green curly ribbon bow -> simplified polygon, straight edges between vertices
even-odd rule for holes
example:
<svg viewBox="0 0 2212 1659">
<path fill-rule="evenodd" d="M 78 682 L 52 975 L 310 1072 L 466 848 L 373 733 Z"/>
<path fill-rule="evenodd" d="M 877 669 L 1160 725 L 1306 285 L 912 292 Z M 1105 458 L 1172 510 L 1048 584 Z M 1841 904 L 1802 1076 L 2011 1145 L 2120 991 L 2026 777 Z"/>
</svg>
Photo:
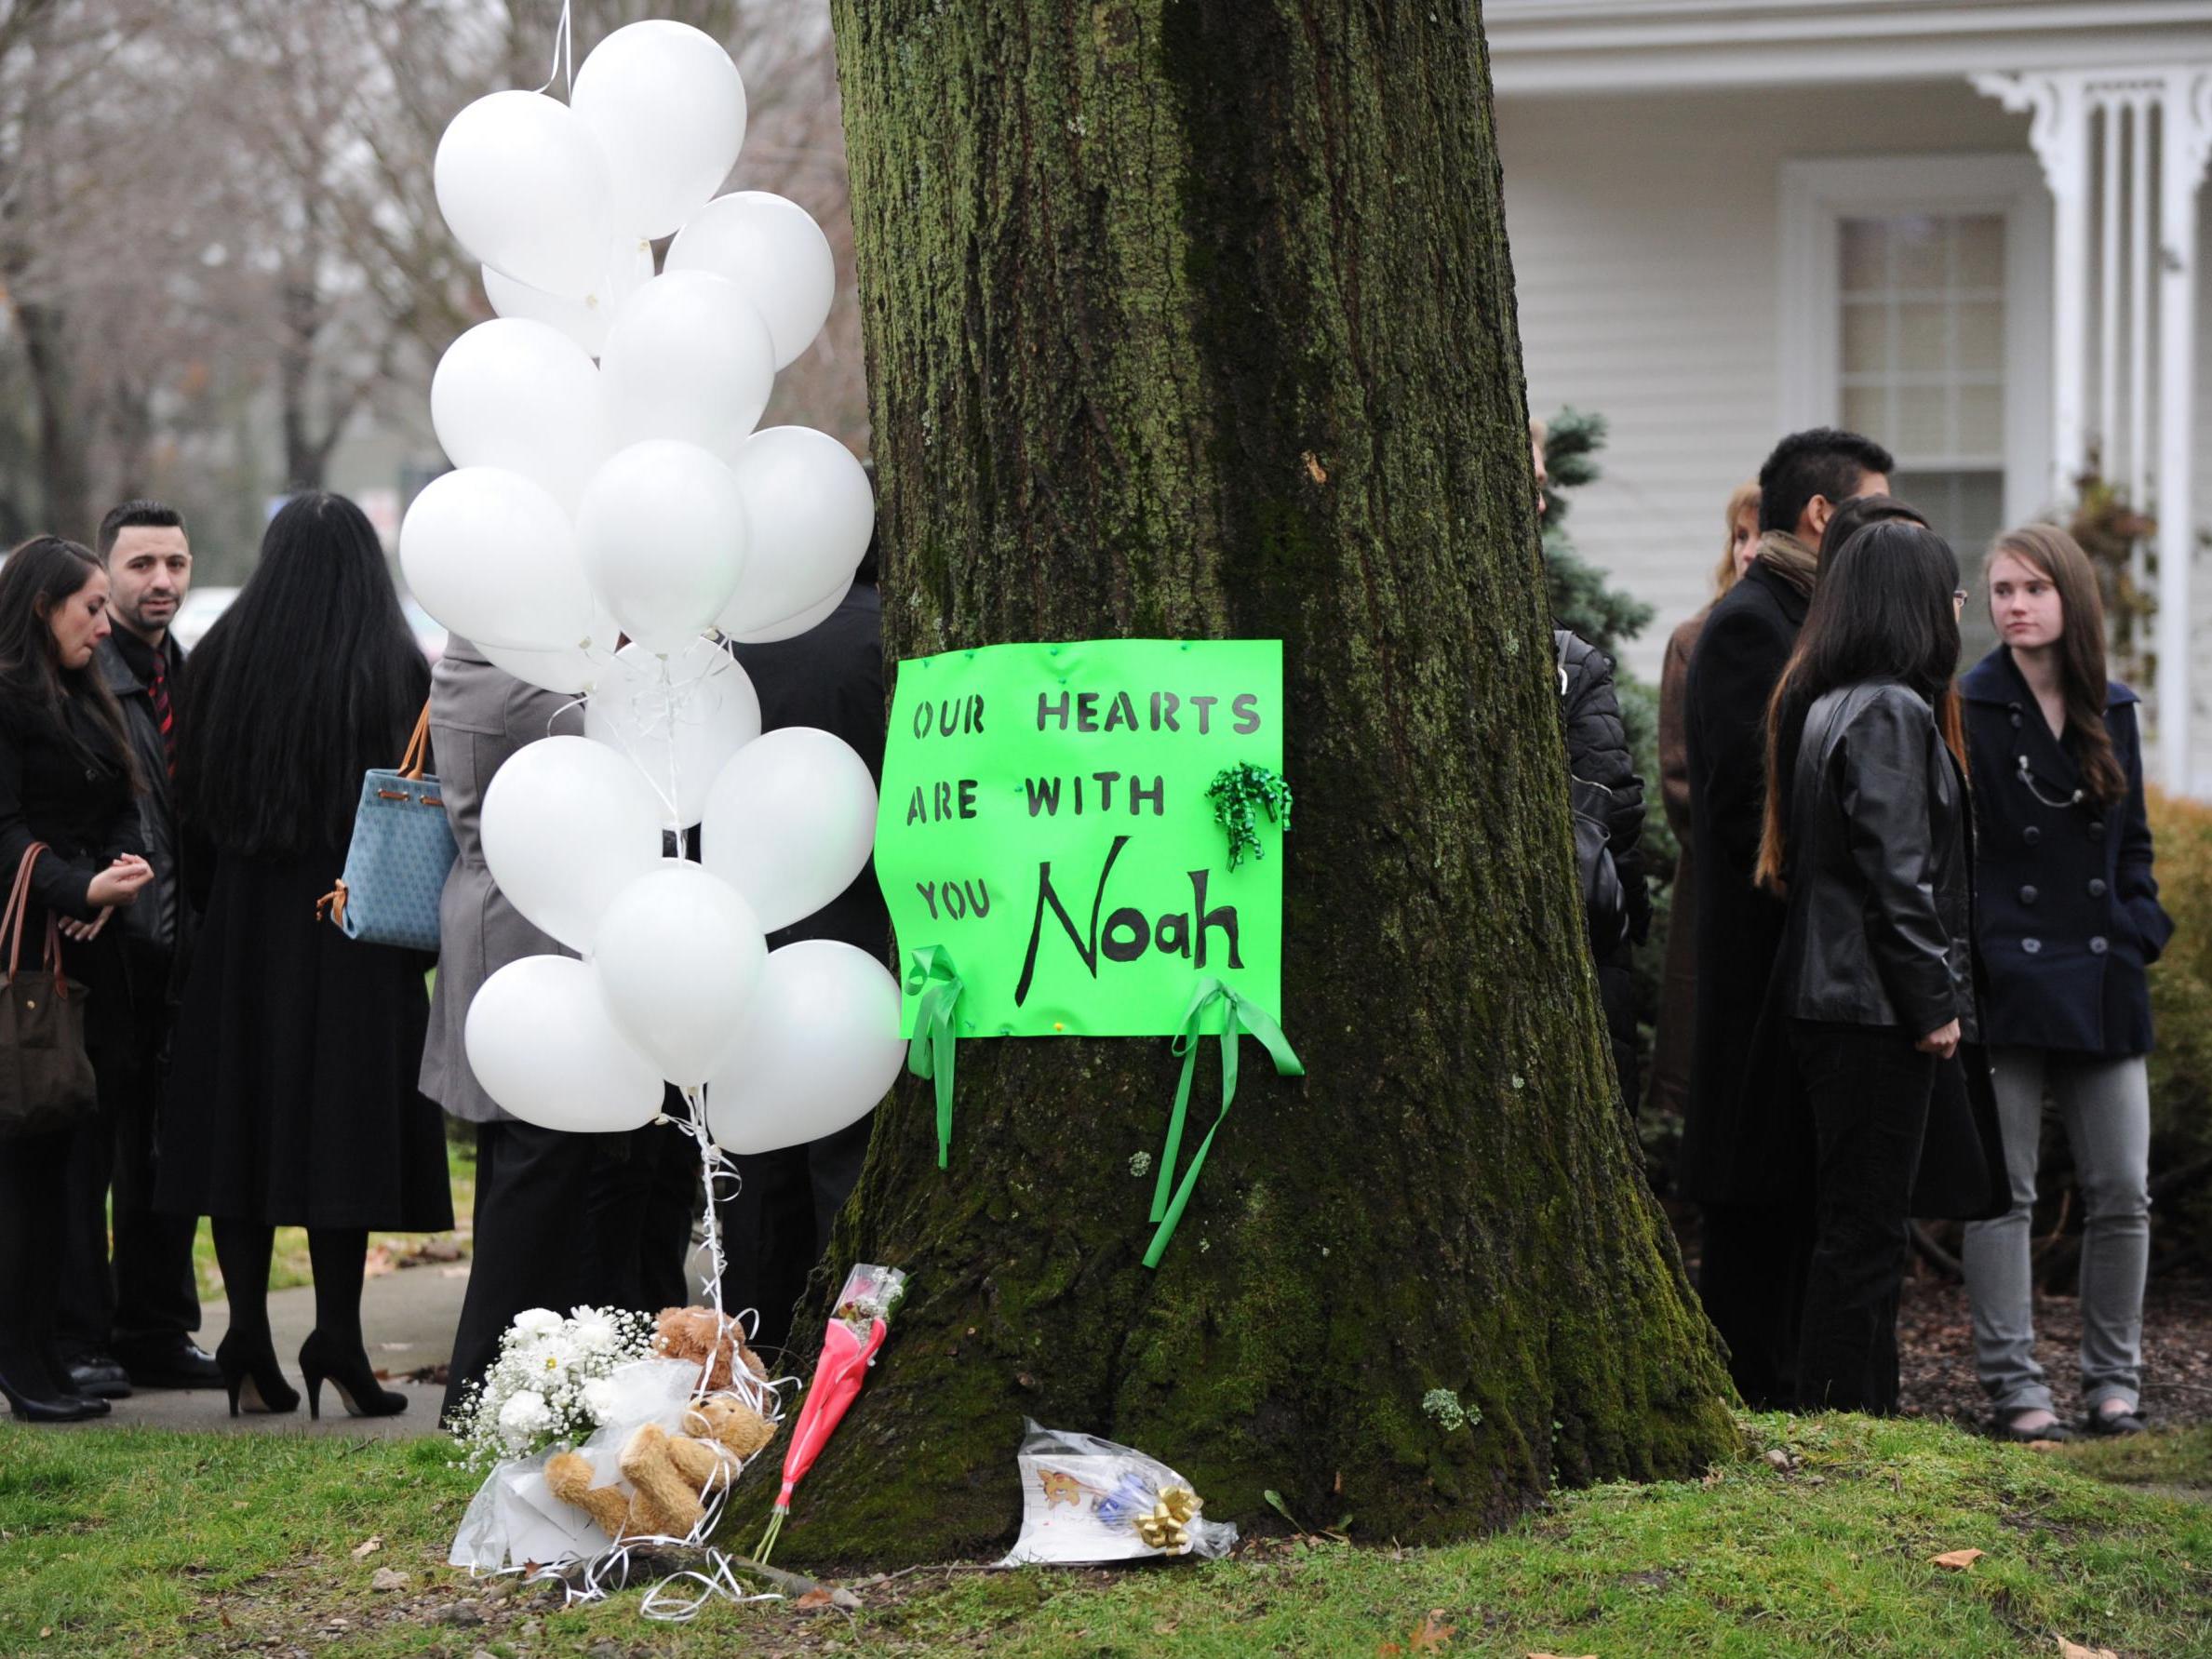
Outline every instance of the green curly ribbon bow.
<svg viewBox="0 0 2212 1659">
<path fill-rule="evenodd" d="M 910 1041 L 906 1069 L 918 1079 L 934 1080 L 939 1167 L 947 1169 L 952 1131 L 958 1007 L 964 986 L 948 953 L 939 945 L 915 951 L 905 988 L 920 997 L 914 1034 Z"/>
<path fill-rule="evenodd" d="M 1264 810 L 1270 822 L 1279 822 L 1286 835 L 1289 831 L 1293 795 L 1286 782 L 1275 769 L 1245 761 L 1220 770 L 1206 793 L 1214 805 L 1214 817 L 1228 836 L 1228 868 L 1235 871 L 1247 854 L 1258 860 L 1266 856 L 1258 831 L 1258 812 Z"/>
<path fill-rule="evenodd" d="M 1158 1225 L 1143 1264 L 1156 1269 L 1178 1224 L 1216 1133 L 1227 1115 L 1237 1088 L 1240 1032 L 1248 1032 L 1263 1042 L 1280 1076 L 1305 1076 L 1304 1068 L 1276 1021 L 1246 997 L 1212 975 L 1200 979 L 1172 1047 L 1184 1062 L 1173 1108 L 1149 1219 Z M 1179 1184 L 1173 1178 L 1184 1131 L 1197 1051 L 1203 1036 L 1202 1022 L 1206 1010 L 1217 1000 L 1225 1003 L 1225 1025 L 1220 1037 L 1223 1087 L 1220 1113 L 1201 1141 Z"/>
</svg>

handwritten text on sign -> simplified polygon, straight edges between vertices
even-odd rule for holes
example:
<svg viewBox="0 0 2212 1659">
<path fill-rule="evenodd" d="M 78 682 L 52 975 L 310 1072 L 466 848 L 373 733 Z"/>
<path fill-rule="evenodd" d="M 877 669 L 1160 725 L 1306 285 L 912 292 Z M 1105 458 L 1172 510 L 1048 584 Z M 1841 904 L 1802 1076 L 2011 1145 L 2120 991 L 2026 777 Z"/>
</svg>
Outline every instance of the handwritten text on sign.
<svg viewBox="0 0 2212 1659">
<path fill-rule="evenodd" d="M 898 937 L 902 975 L 917 950 L 943 946 L 961 975 L 960 1035 L 1158 1036 L 1176 1032 L 1199 976 L 1219 977 L 1271 1013 L 1280 1014 L 1283 860 L 1279 828 L 1262 823 L 1264 856 L 1228 870 L 1227 838 L 1206 793 L 1221 769 L 1243 761 L 1283 769 L 1281 643 L 1111 640 L 983 648 L 899 662 L 882 782 L 875 863 Z M 904 1030 L 912 1034 L 917 995 L 906 991 Z"/>
</svg>

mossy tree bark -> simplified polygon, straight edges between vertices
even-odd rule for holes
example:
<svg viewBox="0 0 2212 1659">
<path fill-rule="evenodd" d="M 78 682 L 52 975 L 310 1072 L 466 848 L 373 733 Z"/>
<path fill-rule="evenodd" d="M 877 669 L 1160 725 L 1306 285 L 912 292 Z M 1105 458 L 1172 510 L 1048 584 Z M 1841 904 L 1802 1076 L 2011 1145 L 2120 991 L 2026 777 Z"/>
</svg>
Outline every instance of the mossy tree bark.
<svg viewBox="0 0 2212 1659">
<path fill-rule="evenodd" d="M 799 1496 L 784 1551 L 816 1565 L 956 1558 L 999 1549 L 1019 1518 L 1013 1456 L 1024 1415 L 1133 1443 L 1184 1471 L 1217 1516 L 1253 1518 L 1272 1487 L 1304 1520 L 1370 1539 L 1441 1540 L 1504 1519 L 1557 1480 L 1682 1476 L 1730 1443 L 1724 1372 L 1616 1107 L 1575 890 L 1487 68 L 1477 9 L 1463 0 L 836 0 L 885 540 L 888 657 L 1014 640 L 1115 636 L 1283 638 L 1295 827 L 1287 846 L 1285 1027 L 1309 1076 L 1279 1080 L 1248 1045 L 1238 1100 L 1161 1268 L 1141 1266 L 1151 1186 L 1131 1161 L 1158 1149 L 1178 1068 L 1164 1039 L 963 1041 L 952 1169 L 937 1171 L 929 1090 L 908 1079 L 884 1107 L 856 1204 L 841 1219 L 830 1266 L 868 1259 L 909 1267 L 914 1289 L 865 1393 Z M 1210 1122 L 1219 1077 L 1209 1048 L 1192 1112 Z"/>
</svg>

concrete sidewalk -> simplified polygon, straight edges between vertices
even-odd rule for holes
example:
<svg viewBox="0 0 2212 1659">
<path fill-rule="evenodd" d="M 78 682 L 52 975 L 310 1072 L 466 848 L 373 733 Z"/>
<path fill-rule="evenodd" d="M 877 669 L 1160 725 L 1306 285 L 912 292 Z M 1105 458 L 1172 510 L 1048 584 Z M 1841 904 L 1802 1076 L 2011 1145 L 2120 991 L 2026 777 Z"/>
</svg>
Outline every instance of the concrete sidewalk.
<svg viewBox="0 0 2212 1659">
<path fill-rule="evenodd" d="M 205 1390 L 141 1389 L 128 1399 L 115 1401 L 111 1415 L 58 1428 L 83 1431 L 132 1426 L 298 1435 L 315 1434 L 397 1438 L 436 1434 L 443 1386 L 400 1382 L 403 1373 L 448 1359 L 467 1284 L 467 1263 L 413 1265 L 369 1279 L 363 1290 L 362 1318 L 370 1364 L 391 1374 L 385 1385 L 409 1397 L 406 1411 L 387 1418 L 351 1418 L 333 1386 L 324 1385 L 321 1420 L 310 1420 L 304 1400 L 292 1413 L 229 1415 L 227 1398 L 220 1386 Z M 275 1350 L 288 1380 L 299 1388 L 298 1351 L 315 1326 L 314 1291 L 309 1286 L 271 1292 L 268 1308 Z M 198 1342 L 212 1353 L 227 1328 L 227 1305 L 216 1303 L 205 1305 Z"/>
</svg>

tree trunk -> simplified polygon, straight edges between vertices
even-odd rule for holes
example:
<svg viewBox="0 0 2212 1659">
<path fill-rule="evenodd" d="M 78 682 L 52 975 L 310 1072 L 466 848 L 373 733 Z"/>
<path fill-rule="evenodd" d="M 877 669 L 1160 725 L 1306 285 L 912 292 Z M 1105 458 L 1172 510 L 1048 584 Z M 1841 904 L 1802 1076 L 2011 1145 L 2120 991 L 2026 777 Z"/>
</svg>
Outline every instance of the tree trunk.
<svg viewBox="0 0 2212 1659">
<path fill-rule="evenodd" d="M 1346 1523 L 1358 1539 L 1435 1542 L 1505 1520 L 1558 1481 L 1685 1476 L 1731 1445 L 1724 1371 L 1617 1106 L 1578 903 L 1484 47 L 1472 5 L 1394 0 L 1324 8 L 1301 0 L 835 0 L 885 540 L 887 658 L 1007 641 L 1114 636 L 1283 639 L 1290 784 L 1283 1024 L 1309 1075 L 1279 1079 L 1248 1047 L 1238 1098 L 1163 1264 L 1142 1267 L 1151 1182 L 1131 1161 L 1158 1152 L 1179 1067 L 1165 1040 L 963 1040 L 952 1169 L 937 1171 L 929 1090 L 907 1078 L 882 1109 L 857 1201 L 840 1219 L 829 1267 L 873 1260 L 910 1268 L 913 1291 L 860 1401 L 799 1495 L 784 1550 L 810 1566 L 972 1556 L 1003 1547 L 1019 1519 L 1014 1458 L 1023 1416 L 1135 1444 L 1190 1477 L 1214 1517 L 1255 1519 L 1270 1487 L 1307 1525 Z M 1219 1101 L 1211 1049 L 1191 1109 L 1201 1129 Z"/>
</svg>

